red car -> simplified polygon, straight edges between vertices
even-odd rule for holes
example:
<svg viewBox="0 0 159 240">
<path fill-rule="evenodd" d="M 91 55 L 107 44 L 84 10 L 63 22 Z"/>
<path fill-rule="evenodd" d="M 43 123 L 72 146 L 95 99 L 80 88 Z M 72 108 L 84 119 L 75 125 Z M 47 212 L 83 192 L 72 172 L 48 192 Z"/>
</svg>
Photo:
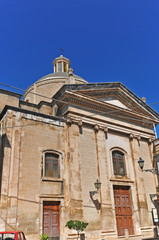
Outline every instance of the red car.
<svg viewBox="0 0 159 240">
<path fill-rule="evenodd" d="M 0 232 L 0 240 L 26 240 L 24 233 L 20 231 L 5 231 L 7 232 L 3 231 L 5 232 Z"/>
</svg>

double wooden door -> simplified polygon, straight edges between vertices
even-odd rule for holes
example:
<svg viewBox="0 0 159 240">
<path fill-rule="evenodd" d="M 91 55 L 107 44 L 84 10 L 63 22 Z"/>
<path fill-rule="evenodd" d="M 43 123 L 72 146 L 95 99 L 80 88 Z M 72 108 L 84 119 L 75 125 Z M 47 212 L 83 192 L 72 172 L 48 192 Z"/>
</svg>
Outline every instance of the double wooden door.
<svg viewBox="0 0 159 240">
<path fill-rule="evenodd" d="M 44 202 L 43 209 L 43 233 L 48 235 L 51 239 L 58 240 L 60 235 L 60 231 L 59 216 L 59 202 Z"/>
<path fill-rule="evenodd" d="M 129 187 L 121 186 L 114 186 L 114 195 L 115 207 L 116 219 L 118 235 L 121 236 L 125 235 L 125 229 L 127 229 L 130 235 L 134 234 L 134 230 L 132 216 L 132 205 L 130 195 L 130 189 Z"/>
</svg>

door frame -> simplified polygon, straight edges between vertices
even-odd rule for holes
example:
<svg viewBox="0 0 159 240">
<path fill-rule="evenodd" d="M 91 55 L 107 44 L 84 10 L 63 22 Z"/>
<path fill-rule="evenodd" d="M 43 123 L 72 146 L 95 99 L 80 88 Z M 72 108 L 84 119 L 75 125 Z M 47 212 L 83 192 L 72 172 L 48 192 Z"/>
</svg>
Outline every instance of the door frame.
<svg viewBox="0 0 159 240">
<path fill-rule="evenodd" d="M 133 236 L 135 233 L 135 227 L 133 213 L 133 204 L 132 193 L 132 189 L 130 185 L 120 184 L 113 184 L 112 186 L 113 190 L 112 188 L 113 192 L 112 190 L 113 194 L 113 197 L 114 211 L 116 226 L 116 228 L 117 236 L 121 237 L 125 235 L 118 235 L 117 221 L 116 217 L 115 206 L 114 191 L 115 187 L 117 187 L 122 188 L 122 187 L 128 190 L 129 190 L 129 195 L 130 199 L 131 207 L 132 214 L 131 215 L 133 226 Z"/>
<path fill-rule="evenodd" d="M 52 203 L 56 202 L 57 203 L 58 201 L 59 205 L 59 226 L 60 224 L 59 228 L 60 236 L 61 238 L 61 198 L 56 198 L 50 197 L 50 199 L 47 195 L 47 197 L 42 196 L 44 197 L 40 197 L 39 208 L 39 232 L 41 236 L 43 233 L 43 217 L 44 213 L 43 209 L 44 205 L 44 202 L 54 202 Z"/>
<path fill-rule="evenodd" d="M 59 236 L 60 239 L 60 202 L 58 201 L 43 201 L 43 230 L 42 228 L 44 234 L 44 210 L 45 206 L 49 206 L 51 209 L 52 207 L 51 211 L 52 209 L 52 214 L 53 212 L 56 213 L 54 212 L 58 213 L 58 220 L 57 224 Z M 56 206 L 58 210 L 53 210 L 53 208 Z M 52 237 L 51 235 L 50 237 Z M 51 221 L 52 223 L 52 220 Z"/>
</svg>

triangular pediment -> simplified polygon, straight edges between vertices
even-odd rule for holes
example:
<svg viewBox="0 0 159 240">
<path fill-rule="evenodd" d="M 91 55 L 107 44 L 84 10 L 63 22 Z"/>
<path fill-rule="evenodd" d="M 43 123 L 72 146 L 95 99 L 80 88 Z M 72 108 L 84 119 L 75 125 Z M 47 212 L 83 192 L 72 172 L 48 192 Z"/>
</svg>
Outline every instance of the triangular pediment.
<svg viewBox="0 0 159 240">
<path fill-rule="evenodd" d="M 111 97 L 99 98 L 100 101 L 106 102 L 113 105 L 126 109 L 127 109 L 127 106 L 120 101 L 117 97 L 113 96 Z"/>
<path fill-rule="evenodd" d="M 55 99 L 57 96 L 57 98 L 63 95 L 64 96 L 66 92 L 71 92 L 72 94 L 74 93 L 79 100 L 79 104 L 83 104 L 88 105 L 89 101 L 90 101 L 90 106 L 92 101 L 95 107 L 96 103 L 100 109 L 100 103 L 101 101 L 101 106 L 105 106 L 106 108 L 111 109 L 112 107 L 112 111 L 119 109 L 120 112 L 125 111 L 129 114 L 137 114 L 143 117 L 143 118 L 146 117 L 159 121 L 159 114 L 156 112 L 151 108 L 144 102 L 128 89 L 122 84 L 120 83 L 96 83 L 92 84 L 68 85 L 63 86 L 61 90 L 55 95 Z"/>
<path fill-rule="evenodd" d="M 125 109 L 127 109 L 137 113 L 149 114 L 139 103 L 140 102 L 137 102 L 125 92 L 121 89 L 117 89 L 116 88 L 112 89 L 102 89 L 98 90 L 76 91 L 77 92 L 80 94 L 99 100 L 99 101 L 107 103 L 111 105 Z"/>
<path fill-rule="evenodd" d="M 110 85 L 106 83 L 107 84 L 96 84 L 92 87 L 93 84 L 89 84 L 91 85 L 89 89 L 88 88 L 78 89 L 73 92 L 75 92 L 83 95 L 88 96 L 91 98 L 99 100 L 99 101 L 107 103 L 114 106 L 129 110 L 132 112 L 143 115 L 149 117 L 157 117 L 159 120 L 159 115 L 151 108 L 139 98 L 123 85 L 120 83 L 111 83 Z"/>
</svg>

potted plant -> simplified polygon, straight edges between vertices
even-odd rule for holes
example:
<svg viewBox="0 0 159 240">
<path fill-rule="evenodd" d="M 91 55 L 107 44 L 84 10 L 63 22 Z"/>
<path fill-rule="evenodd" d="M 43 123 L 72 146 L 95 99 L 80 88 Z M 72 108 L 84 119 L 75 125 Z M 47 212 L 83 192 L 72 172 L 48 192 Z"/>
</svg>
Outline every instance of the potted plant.
<svg viewBox="0 0 159 240">
<path fill-rule="evenodd" d="M 48 239 L 48 235 L 44 234 L 42 234 L 40 238 L 40 240 L 47 240 Z"/>
<path fill-rule="evenodd" d="M 68 227 L 70 229 L 76 230 L 78 235 L 78 240 L 79 238 L 80 232 L 82 232 L 88 225 L 88 223 L 77 220 L 71 220 L 67 222 L 65 226 L 66 227 Z"/>
</svg>

